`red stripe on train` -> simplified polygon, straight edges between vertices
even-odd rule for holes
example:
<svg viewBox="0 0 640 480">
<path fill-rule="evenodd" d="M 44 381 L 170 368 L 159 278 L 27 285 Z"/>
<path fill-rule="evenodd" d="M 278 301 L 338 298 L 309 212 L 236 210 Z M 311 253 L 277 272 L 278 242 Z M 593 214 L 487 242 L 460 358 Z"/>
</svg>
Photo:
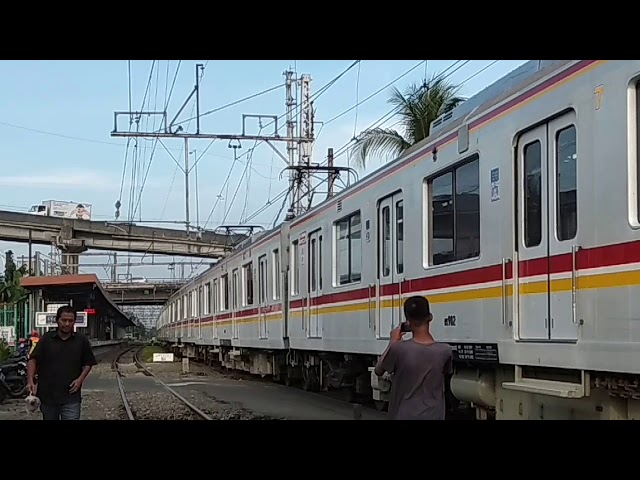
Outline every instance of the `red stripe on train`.
<svg viewBox="0 0 640 480">
<path fill-rule="evenodd" d="M 402 284 L 403 294 L 415 293 L 420 291 L 451 288 L 502 280 L 502 265 L 494 265 L 486 267 L 478 268 L 464 271 L 409 280 Z M 576 253 L 576 268 L 580 270 L 640 263 L 640 241 L 633 241 L 624 243 L 581 250 Z M 572 271 L 572 257 L 571 253 L 552 256 L 518 262 L 520 266 L 520 277 L 525 278 L 539 275 L 564 273 Z M 376 287 L 366 287 L 346 292 L 334 293 L 312 298 L 310 304 L 314 306 L 322 306 L 342 302 L 365 300 L 376 295 Z M 399 294 L 399 284 L 381 285 L 381 295 Z M 259 311 L 255 308 L 237 312 L 235 316 L 240 318 L 256 315 Z M 289 307 L 293 309 L 307 306 L 307 298 L 292 300 Z M 282 310 L 281 305 L 277 304 L 264 308 L 268 313 Z M 232 319 L 230 312 L 216 316 L 217 321 Z M 505 278 L 512 279 L 512 267 L 510 263 L 505 269 Z"/>
</svg>

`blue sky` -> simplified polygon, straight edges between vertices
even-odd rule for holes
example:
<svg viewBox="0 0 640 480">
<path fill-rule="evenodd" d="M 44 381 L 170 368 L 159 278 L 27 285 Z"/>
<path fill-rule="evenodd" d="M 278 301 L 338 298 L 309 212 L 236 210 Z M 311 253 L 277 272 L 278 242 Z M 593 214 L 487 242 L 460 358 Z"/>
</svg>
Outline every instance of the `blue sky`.
<svg viewBox="0 0 640 480">
<path fill-rule="evenodd" d="M 114 220 L 114 204 L 120 195 L 127 139 L 110 137 L 114 111 L 128 111 L 128 60 L 101 61 L 4 61 L 0 63 L 0 89 L 4 94 L 0 107 L 0 156 L 3 160 L 3 174 L 0 178 L 0 210 L 26 211 L 30 205 L 51 199 L 92 203 L 94 220 Z M 226 223 L 237 223 L 263 206 L 287 187 L 287 176 L 279 177 L 284 164 L 268 145 L 259 145 L 252 154 L 251 165 L 232 204 L 231 199 L 242 175 L 253 143 L 244 141 L 238 153 L 244 155 L 231 174 L 228 193 L 222 188 L 233 161 L 233 153 L 226 140 L 213 142 L 198 164 L 198 207 L 196 203 L 195 172 L 191 177 L 191 221 L 195 222 L 198 209 L 201 226 L 209 216 L 208 229 L 217 227 L 227 213 Z M 173 118 L 193 87 L 196 63 L 207 64 L 201 84 L 201 114 L 284 82 L 283 72 L 289 68 L 313 76 L 312 95 L 347 68 L 354 60 L 276 60 L 264 61 L 182 60 L 168 110 L 169 119 Z M 355 105 L 417 64 L 421 60 L 364 60 L 342 77 L 315 102 L 316 122 L 325 122 Z M 162 145 L 157 144 L 135 220 L 185 221 L 184 176 Z M 358 133 L 385 115 L 391 109 L 387 102 L 389 88 L 327 125 L 316 127 L 317 140 L 314 149 L 314 161 L 322 162 L 330 146 L 336 151 Z M 285 96 L 282 88 L 201 118 L 201 131 L 209 133 L 241 133 L 243 114 L 284 115 Z M 448 77 L 455 83 L 463 82 L 461 95 L 471 96 L 522 64 L 526 60 L 472 60 Z M 144 110 L 162 110 L 168 73 L 170 89 L 178 61 L 156 60 Z M 133 110 L 140 110 L 153 61 L 131 61 L 132 95 Z M 120 221 L 128 217 L 131 180 L 131 158 L 129 154 L 124 184 Z M 166 266 L 132 267 L 131 274 L 157 278 L 171 276 Z M 140 178 L 146 171 L 154 141 L 140 139 L 139 144 Z M 271 226 L 282 201 L 268 208 L 248 223 Z M 393 85 L 403 90 L 410 82 L 421 82 L 426 68 L 422 65 Z M 180 163 L 184 159 L 183 140 L 166 139 L 164 144 Z M 427 60 L 427 76 L 446 69 L 457 60 Z M 27 254 L 27 245 L 0 242 L 0 251 L 13 250 L 16 256 Z M 198 157 L 209 146 L 210 140 L 193 140 L 190 145 Z M 80 267 L 83 273 L 97 273 L 102 279 L 108 276 L 101 267 Z M 193 117 L 193 99 L 183 111 L 177 122 Z M 80 262 L 105 263 L 108 257 L 88 257 Z M 374 161 L 359 177 L 365 176 L 381 165 Z M 249 124 L 247 133 L 257 134 L 257 123 Z M 127 130 L 127 119 L 122 116 L 118 129 Z M 212 213 L 212 208 L 219 193 L 224 196 Z M 347 165 L 344 154 L 335 164 Z M 398 119 L 390 118 L 383 126 L 393 125 Z M 50 247 L 35 247 L 48 255 Z M 119 254 L 118 264 L 125 262 L 124 254 Z M 276 143 L 284 154 L 286 144 Z M 187 130 L 195 131 L 195 120 Z M 285 134 L 283 118 L 280 131 Z M 184 228 L 175 223 L 171 228 Z"/>
</svg>

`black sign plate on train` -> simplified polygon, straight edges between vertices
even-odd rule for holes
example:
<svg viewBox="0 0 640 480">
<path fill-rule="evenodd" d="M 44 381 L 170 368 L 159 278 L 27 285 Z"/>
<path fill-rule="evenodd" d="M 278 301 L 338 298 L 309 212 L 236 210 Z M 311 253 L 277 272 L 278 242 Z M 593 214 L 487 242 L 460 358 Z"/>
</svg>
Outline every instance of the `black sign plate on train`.
<svg viewBox="0 0 640 480">
<path fill-rule="evenodd" d="M 496 344 L 459 343 L 449 343 L 453 350 L 453 355 L 454 361 L 463 361 L 487 363 L 499 363 L 498 345 Z"/>
</svg>

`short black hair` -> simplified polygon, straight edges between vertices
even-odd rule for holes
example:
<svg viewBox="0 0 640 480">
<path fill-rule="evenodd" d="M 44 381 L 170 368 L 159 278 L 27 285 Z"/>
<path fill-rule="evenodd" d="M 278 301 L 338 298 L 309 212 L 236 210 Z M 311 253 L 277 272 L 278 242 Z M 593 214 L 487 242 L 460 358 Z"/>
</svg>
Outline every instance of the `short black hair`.
<svg viewBox="0 0 640 480">
<path fill-rule="evenodd" d="M 430 306 L 428 300 L 422 296 L 412 296 L 405 301 L 404 306 L 404 313 L 407 320 L 416 323 L 422 323 L 430 320 Z"/>
<path fill-rule="evenodd" d="M 58 321 L 61 317 L 63 313 L 69 313 L 73 314 L 75 319 L 76 312 L 74 308 L 69 305 L 65 305 L 60 307 L 59 307 L 56 314 L 56 321 Z"/>
</svg>

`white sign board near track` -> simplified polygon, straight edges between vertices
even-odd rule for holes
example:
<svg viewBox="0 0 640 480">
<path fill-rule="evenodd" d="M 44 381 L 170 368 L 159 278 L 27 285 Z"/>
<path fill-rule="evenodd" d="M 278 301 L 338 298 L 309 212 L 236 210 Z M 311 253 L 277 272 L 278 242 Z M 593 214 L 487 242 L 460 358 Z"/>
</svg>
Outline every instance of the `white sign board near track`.
<svg viewBox="0 0 640 480">
<path fill-rule="evenodd" d="M 52 328 L 57 327 L 56 312 L 36 312 L 36 328 Z M 76 318 L 75 327 L 87 327 L 88 325 L 87 312 L 76 312 Z"/>
<path fill-rule="evenodd" d="M 153 362 L 173 362 L 174 360 L 174 354 L 172 353 L 154 353 L 153 356 Z"/>
<path fill-rule="evenodd" d="M 8 345 L 12 347 L 15 346 L 15 329 L 12 325 L 8 327 L 0 327 L 0 340 L 4 340 Z"/>
</svg>

